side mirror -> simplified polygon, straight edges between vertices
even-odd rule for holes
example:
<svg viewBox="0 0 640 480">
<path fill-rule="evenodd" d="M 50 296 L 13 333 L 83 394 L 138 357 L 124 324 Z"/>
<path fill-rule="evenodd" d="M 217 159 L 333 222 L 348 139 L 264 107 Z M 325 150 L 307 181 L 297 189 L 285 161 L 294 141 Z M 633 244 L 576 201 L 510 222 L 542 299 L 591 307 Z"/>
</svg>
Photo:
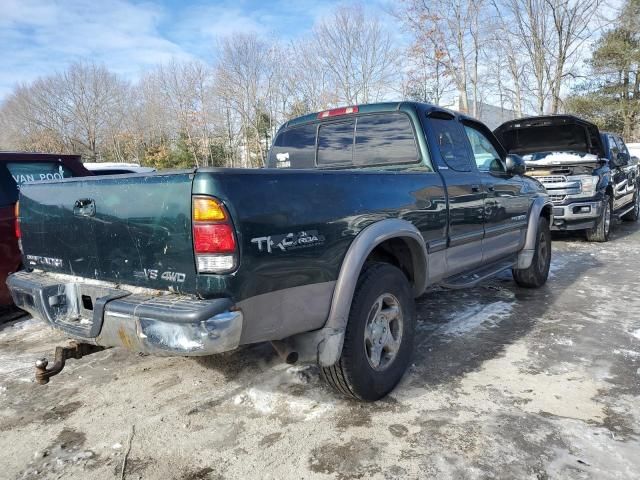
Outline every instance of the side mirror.
<svg viewBox="0 0 640 480">
<path fill-rule="evenodd" d="M 629 162 L 629 159 L 625 153 L 621 152 L 619 152 L 616 157 L 615 164 L 616 166 L 621 167 L 627 166 Z"/>
<path fill-rule="evenodd" d="M 526 165 L 524 160 L 521 156 L 514 154 L 508 154 L 506 158 L 506 170 L 507 174 L 514 176 L 515 175 L 524 175 L 526 171 Z"/>
</svg>

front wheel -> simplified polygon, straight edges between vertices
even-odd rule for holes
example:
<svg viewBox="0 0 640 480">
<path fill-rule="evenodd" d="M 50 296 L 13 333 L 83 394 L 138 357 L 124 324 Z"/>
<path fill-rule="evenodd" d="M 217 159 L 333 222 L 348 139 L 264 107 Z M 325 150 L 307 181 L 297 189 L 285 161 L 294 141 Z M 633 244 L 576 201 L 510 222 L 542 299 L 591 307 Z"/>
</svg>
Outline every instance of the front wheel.
<svg viewBox="0 0 640 480">
<path fill-rule="evenodd" d="M 375 401 L 387 395 L 398 383 L 408 367 L 412 354 L 416 316 L 414 303 L 409 282 L 403 272 L 393 265 L 382 263 L 373 263 L 365 266 L 359 278 L 354 295 L 345 334 L 344 343 L 340 359 L 333 366 L 321 368 L 321 374 L 325 381 L 338 392 L 360 400 Z"/>
<path fill-rule="evenodd" d="M 609 195 L 605 195 L 603 199 L 602 211 L 596 222 L 595 227 L 586 231 L 586 237 L 589 242 L 607 242 L 609 239 L 612 221 L 612 204 Z"/>
<path fill-rule="evenodd" d="M 549 221 L 544 217 L 540 217 L 538 223 L 537 235 L 534 254 L 531 265 L 525 269 L 513 269 L 513 277 L 515 281 L 519 286 L 527 288 L 538 288 L 545 284 L 547 280 L 550 268 L 551 258 L 551 235 Z"/>
</svg>

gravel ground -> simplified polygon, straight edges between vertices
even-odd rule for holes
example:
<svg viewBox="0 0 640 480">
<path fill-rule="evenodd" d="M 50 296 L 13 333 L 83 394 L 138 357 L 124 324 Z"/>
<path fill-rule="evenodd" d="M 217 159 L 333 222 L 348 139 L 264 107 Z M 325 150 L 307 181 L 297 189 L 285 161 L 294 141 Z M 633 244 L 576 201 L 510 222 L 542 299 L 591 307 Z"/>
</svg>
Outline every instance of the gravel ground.
<svg viewBox="0 0 640 480">
<path fill-rule="evenodd" d="M 52 351 L 66 339 L 34 319 L 24 318 L 0 324 L 0 478 L 184 479 L 261 478 L 349 479 L 427 478 L 640 479 L 640 295 L 640 228 L 625 223 L 617 228 L 610 244 L 590 244 L 569 235 L 555 240 L 551 279 L 544 289 L 532 291 L 517 288 L 506 274 L 478 288 L 460 291 L 433 290 L 418 300 L 419 327 L 414 364 L 397 389 L 386 399 L 374 404 L 361 404 L 338 397 L 320 382 L 316 367 L 283 365 L 268 345 L 252 346 L 233 353 L 202 359 L 142 357 L 116 348 L 68 363 L 67 368 L 46 387 L 33 383 L 33 360 Z"/>
</svg>

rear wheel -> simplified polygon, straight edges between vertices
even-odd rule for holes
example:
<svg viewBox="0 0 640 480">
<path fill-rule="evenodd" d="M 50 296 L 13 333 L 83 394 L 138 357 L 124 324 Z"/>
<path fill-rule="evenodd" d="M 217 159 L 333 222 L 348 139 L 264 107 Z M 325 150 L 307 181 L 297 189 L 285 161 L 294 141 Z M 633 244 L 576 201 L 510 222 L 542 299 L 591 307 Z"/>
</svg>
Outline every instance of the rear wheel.
<svg viewBox="0 0 640 480">
<path fill-rule="evenodd" d="M 603 205 L 601 214 L 598 218 L 595 227 L 586 231 L 586 237 L 589 242 L 606 242 L 608 241 L 612 223 L 612 208 L 610 196 L 606 194 L 603 199 Z"/>
<path fill-rule="evenodd" d="M 333 366 L 321 368 L 321 374 L 327 383 L 340 393 L 360 400 L 375 401 L 387 395 L 398 383 L 407 369 L 412 355 L 415 324 L 415 307 L 408 279 L 401 270 L 392 265 L 383 263 L 374 263 L 366 266 L 360 276 L 350 310 L 341 357 Z"/>
<path fill-rule="evenodd" d="M 551 259 L 551 235 L 549 221 L 544 217 L 539 217 L 536 241 L 534 254 L 531 265 L 525 269 L 513 269 L 513 277 L 515 281 L 519 286 L 527 288 L 538 288 L 545 284 L 547 280 L 549 272 Z"/>
<path fill-rule="evenodd" d="M 633 205 L 634 209 L 622 216 L 622 220 L 633 222 L 637 221 L 640 217 L 640 195 L 637 189 L 634 195 Z"/>
</svg>

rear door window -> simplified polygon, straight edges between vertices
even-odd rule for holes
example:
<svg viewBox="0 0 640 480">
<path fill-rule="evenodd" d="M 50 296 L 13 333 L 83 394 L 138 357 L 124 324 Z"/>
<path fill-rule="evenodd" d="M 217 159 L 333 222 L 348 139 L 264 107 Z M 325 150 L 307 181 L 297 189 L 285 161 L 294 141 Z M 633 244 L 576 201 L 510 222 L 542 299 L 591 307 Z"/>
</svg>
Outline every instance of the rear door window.
<svg viewBox="0 0 640 480">
<path fill-rule="evenodd" d="M 321 124 L 318 133 L 318 140 L 317 163 L 319 167 L 336 166 L 347 166 L 352 164 L 353 160 L 353 147 L 354 139 L 355 119 L 347 121 L 335 123 Z"/>
<path fill-rule="evenodd" d="M 273 145 L 270 151 L 268 166 L 272 168 L 297 168 L 302 169 L 315 167 L 315 145 L 317 124 L 308 124 L 286 129 L 277 136 Z"/>
<path fill-rule="evenodd" d="M 442 158 L 449 168 L 456 171 L 465 172 L 472 171 L 471 159 L 468 153 L 468 141 L 466 136 L 457 121 L 451 119 L 431 118 L 430 123 L 436 139 L 437 146 L 440 152 Z"/>
<path fill-rule="evenodd" d="M 60 164 L 52 162 L 8 162 L 6 166 L 13 179 L 18 186 L 18 188 L 25 183 L 61 180 L 73 177 L 72 171 Z"/>
<path fill-rule="evenodd" d="M 356 127 L 354 166 L 361 166 L 408 163 L 416 163 L 419 159 L 414 132 L 409 118 L 403 114 L 387 114 L 383 115 L 370 115 L 358 117 Z"/>
</svg>

